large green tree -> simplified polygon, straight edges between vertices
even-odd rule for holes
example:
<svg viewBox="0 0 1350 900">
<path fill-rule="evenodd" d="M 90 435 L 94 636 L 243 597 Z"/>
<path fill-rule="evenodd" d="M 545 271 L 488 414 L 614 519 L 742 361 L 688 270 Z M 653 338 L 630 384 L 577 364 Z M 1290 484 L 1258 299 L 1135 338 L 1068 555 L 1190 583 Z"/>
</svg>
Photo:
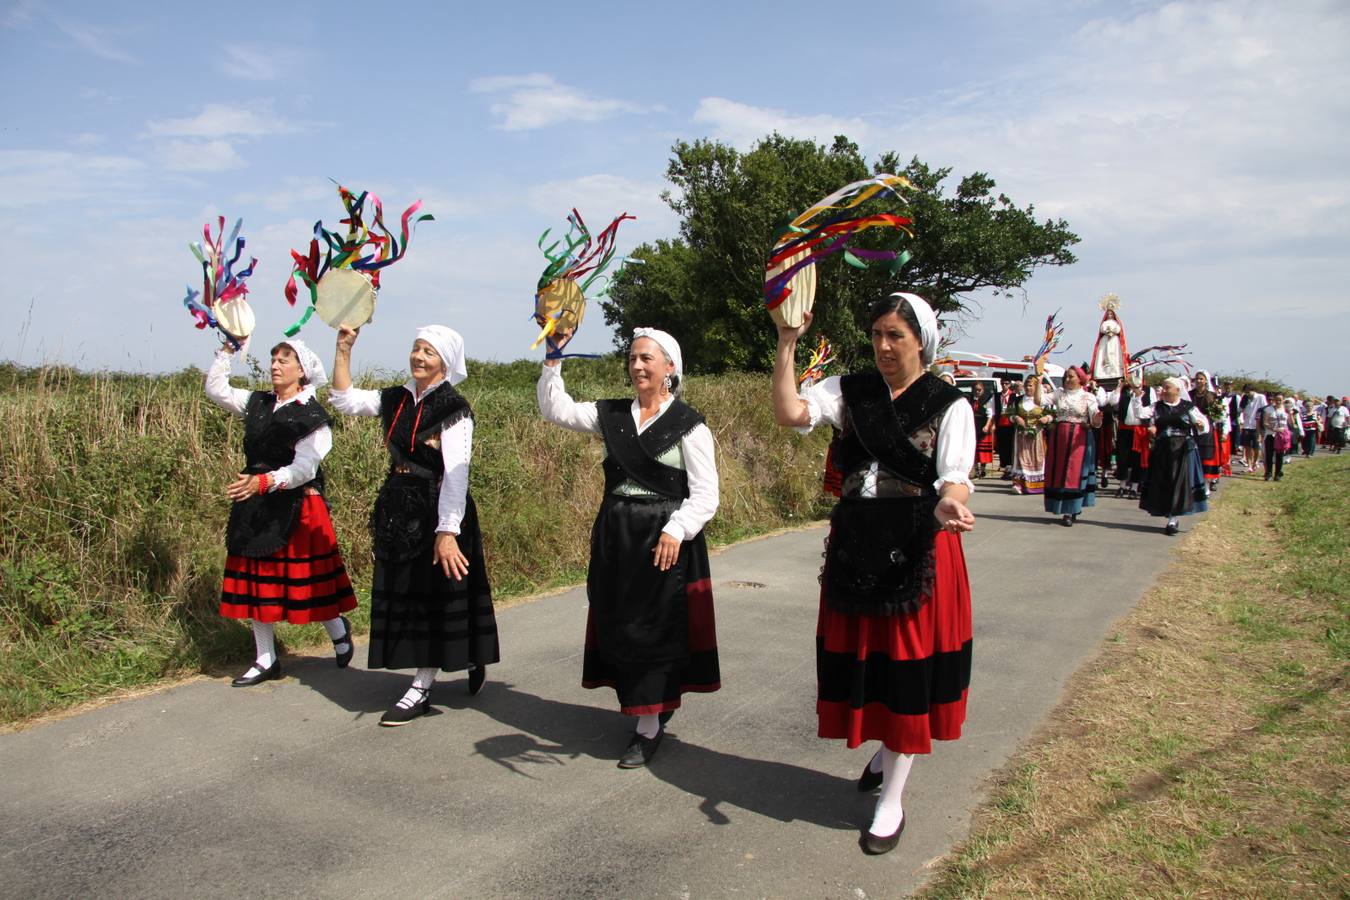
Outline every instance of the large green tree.
<svg viewBox="0 0 1350 900">
<path fill-rule="evenodd" d="M 640 246 L 630 255 L 646 263 L 622 269 L 602 305 L 606 321 L 627 335 L 640 324 L 664 328 L 679 336 L 687 368 L 695 372 L 771 369 L 776 336 L 762 301 L 763 269 L 775 234 L 801 211 L 843 185 L 884 171 L 907 176 L 917 189 L 907 196 L 915 237 L 903 243 L 913 256 L 903 271 L 892 275 L 883 264 L 862 271 L 847 265 L 837 255 L 820 263 L 817 275 L 816 332 L 828 336 L 845 364 L 870 353 L 865 312 L 872 301 L 896 289 L 915 292 L 932 301 L 939 313 L 953 314 L 967 305 L 969 293 L 989 288 L 1005 292 L 1020 287 L 1038 266 L 1074 263 L 1069 247 L 1078 241 L 1064 220 L 1036 221 L 1033 207 L 1020 208 L 1000 192 L 987 174 L 975 172 L 962 178 L 948 195 L 950 168 L 932 168 L 915 158 L 902 167 L 897 154 L 885 153 L 870 167 L 856 145 L 841 135 L 829 146 L 772 134 L 745 153 L 715 141 L 676 142 L 666 176 L 673 185 L 662 197 L 681 218 L 680 236 Z M 878 229 L 863 236 L 862 247 L 895 247 L 895 233 Z"/>
</svg>

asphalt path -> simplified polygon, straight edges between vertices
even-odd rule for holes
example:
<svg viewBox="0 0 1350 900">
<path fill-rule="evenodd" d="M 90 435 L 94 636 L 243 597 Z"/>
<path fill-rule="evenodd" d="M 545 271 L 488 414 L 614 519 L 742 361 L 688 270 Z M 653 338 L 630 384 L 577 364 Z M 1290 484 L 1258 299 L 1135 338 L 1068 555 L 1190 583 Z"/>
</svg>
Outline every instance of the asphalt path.
<svg viewBox="0 0 1350 900">
<path fill-rule="evenodd" d="M 202 678 L 0 737 L 0 897 L 277 897 L 889 897 L 906 895 L 931 874 L 933 863 L 964 837 L 995 772 L 1055 705 L 1066 682 L 1143 594 L 1177 543 L 1130 501 L 1105 496 L 1071 529 L 1041 511 L 1041 498 L 1014 496 L 1005 483 L 986 478 L 972 500 L 978 526 L 964 541 L 975 603 L 974 671 L 965 734 L 916 761 L 905 795 L 906 829 L 898 849 L 884 857 L 865 857 L 856 844 L 875 800 L 856 791 L 855 780 L 871 752 L 815 737 L 813 645 L 824 528 L 816 527 L 737 545 L 712 558 L 723 680 L 720 693 L 687 696 L 654 762 L 644 771 L 615 768 L 634 721 L 617 713 L 612 692 L 579 687 L 585 608 L 584 588 L 500 611 L 502 658 L 479 697 L 469 698 L 462 675 L 443 675 L 435 688 L 433 714 L 398 729 L 376 727 L 380 714 L 408 685 L 408 674 L 363 670 L 364 647 L 348 670 L 336 670 L 329 656 L 285 658 L 285 679 L 247 690 L 231 689 L 227 679 Z"/>
</svg>

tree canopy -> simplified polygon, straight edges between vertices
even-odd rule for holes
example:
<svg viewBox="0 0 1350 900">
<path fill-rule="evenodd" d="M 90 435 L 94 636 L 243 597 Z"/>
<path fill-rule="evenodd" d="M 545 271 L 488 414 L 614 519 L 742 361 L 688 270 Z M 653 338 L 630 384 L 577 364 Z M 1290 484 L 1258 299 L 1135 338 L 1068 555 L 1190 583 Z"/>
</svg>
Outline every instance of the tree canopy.
<svg viewBox="0 0 1350 900">
<path fill-rule="evenodd" d="M 883 172 L 906 175 L 916 189 L 907 196 L 915 237 L 903 243 L 913 256 L 903 271 L 891 275 L 883 265 L 860 271 L 835 256 L 818 264 L 814 333 L 825 334 L 844 363 L 870 355 L 866 311 L 874 300 L 900 289 L 929 298 L 939 315 L 965 309 L 971 293 L 984 289 L 1007 291 L 1020 287 L 1038 266 L 1071 264 L 1076 260 L 1069 247 L 1079 240 L 1063 219 L 1037 222 L 1033 207 L 1018 208 L 986 173 L 974 172 L 960 179 L 953 194 L 946 193 L 951 168 L 932 168 L 915 157 L 903 168 L 896 153 L 882 154 L 870 168 L 856 145 L 841 135 L 829 146 L 774 134 L 744 153 L 716 141 L 676 142 L 666 176 L 673 186 L 662 198 L 681 218 L 679 236 L 639 246 L 630 256 L 645 262 L 622 269 L 601 305 L 607 322 L 623 335 L 644 324 L 670 330 L 681 342 L 686 368 L 695 372 L 771 369 L 777 335 L 762 300 L 764 266 L 776 234 L 800 212 L 843 185 Z M 895 245 L 894 231 L 888 235 L 864 235 L 859 245 L 875 248 Z"/>
</svg>

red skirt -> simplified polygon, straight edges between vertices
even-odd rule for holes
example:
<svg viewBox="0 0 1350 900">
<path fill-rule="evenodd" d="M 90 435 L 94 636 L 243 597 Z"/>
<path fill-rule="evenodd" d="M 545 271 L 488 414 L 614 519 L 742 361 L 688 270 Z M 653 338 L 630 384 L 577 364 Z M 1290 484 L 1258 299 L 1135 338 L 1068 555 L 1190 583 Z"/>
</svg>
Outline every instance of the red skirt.
<svg viewBox="0 0 1350 900">
<path fill-rule="evenodd" d="M 1227 476 L 1232 476 L 1231 465 L 1231 443 L 1227 435 L 1222 435 L 1217 438 L 1218 442 L 1218 461 L 1222 475 Z"/>
<path fill-rule="evenodd" d="M 993 432 L 982 432 L 980 434 L 976 449 L 975 463 L 980 464 L 989 464 L 993 462 L 994 447 L 995 445 Z"/>
<path fill-rule="evenodd" d="M 258 558 L 229 555 L 226 561 L 220 609 L 222 615 L 230 618 L 255 620 L 261 622 L 301 624 L 325 621 L 356 608 L 357 602 L 338 547 L 328 508 L 322 496 L 309 493 L 304 497 L 298 519 L 286 546 L 270 557 Z"/>
<path fill-rule="evenodd" d="M 1149 433 L 1147 425 L 1134 426 L 1133 450 L 1139 453 L 1140 459 L 1140 467 L 1145 470 L 1149 468 L 1151 448 L 1153 438 Z"/>
<path fill-rule="evenodd" d="M 880 740 L 892 751 L 903 753 L 931 753 L 931 740 L 958 740 L 964 722 L 971 668 L 972 620 L 970 589 L 959 535 L 941 531 L 935 540 L 936 574 L 933 597 L 913 614 L 902 616 L 867 616 L 842 613 L 832 609 L 822 591 L 817 628 L 818 736 L 845 739 L 850 749 L 870 740 Z"/>
</svg>

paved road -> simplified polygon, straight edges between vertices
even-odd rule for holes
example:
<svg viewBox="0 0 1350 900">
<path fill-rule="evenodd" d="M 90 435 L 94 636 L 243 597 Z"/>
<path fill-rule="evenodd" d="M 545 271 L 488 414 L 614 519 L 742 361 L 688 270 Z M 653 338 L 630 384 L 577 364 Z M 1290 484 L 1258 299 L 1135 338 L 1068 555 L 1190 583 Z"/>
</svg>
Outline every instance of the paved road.
<svg viewBox="0 0 1350 900">
<path fill-rule="evenodd" d="M 1065 682 L 1141 595 L 1176 545 L 1128 501 L 1105 498 L 1072 530 L 1040 512 L 1040 498 L 1016 497 L 997 481 L 984 481 L 976 497 L 977 529 L 965 542 L 975 598 L 975 662 L 966 736 L 916 763 L 905 795 L 909 823 L 899 849 L 885 857 L 865 858 L 855 843 L 874 801 L 854 791 L 854 780 L 870 752 L 815 738 L 813 636 L 823 529 L 810 529 L 736 546 L 712 559 L 725 686 L 719 694 L 690 697 L 649 770 L 616 770 L 632 722 L 614 711 L 612 693 L 579 688 L 584 589 L 503 611 L 500 617 L 504 663 L 492 669 L 484 693 L 470 699 L 458 675 L 438 683 L 435 714 L 397 730 L 376 727 L 379 714 L 407 685 L 405 674 L 364 671 L 360 651 L 351 670 L 337 671 L 330 658 L 286 659 L 287 679 L 250 690 L 233 690 L 222 680 L 202 679 L 0 738 L 0 897 L 498 897 L 881 897 L 905 895 L 925 878 L 929 864 L 965 835 L 988 778 L 1054 706 Z"/>
</svg>

